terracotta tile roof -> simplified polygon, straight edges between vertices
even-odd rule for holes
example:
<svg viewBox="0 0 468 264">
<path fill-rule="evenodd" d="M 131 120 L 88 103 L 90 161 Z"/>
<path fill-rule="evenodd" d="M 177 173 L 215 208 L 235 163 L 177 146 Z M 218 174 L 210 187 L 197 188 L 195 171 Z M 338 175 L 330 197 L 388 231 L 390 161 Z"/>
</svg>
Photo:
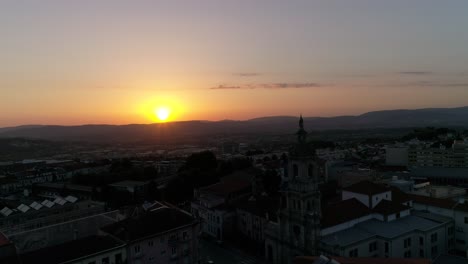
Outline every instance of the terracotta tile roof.
<svg viewBox="0 0 468 264">
<path fill-rule="evenodd" d="M 220 182 L 200 189 L 200 192 L 213 194 L 216 195 L 224 197 L 229 195 L 231 193 L 235 193 L 250 190 L 251 186 L 251 185 L 250 181 L 242 179 L 228 179 L 221 182 Z"/>
<path fill-rule="evenodd" d="M 410 196 L 399 189 L 395 187 L 390 187 L 390 189 L 392 192 L 392 201 L 402 204 L 407 202 L 412 201 L 412 198 Z"/>
<path fill-rule="evenodd" d="M 51 247 L 44 248 L 34 251 L 26 253 L 20 256 L 23 264 L 45 263 L 52 264 L 64 263 L 72 260 L 77 259 L 101 252 L 112 249 L 116 247 L 123 246 L 124 244 L 108 236 L 91 236 L 80 239 L 71 241 Z"/>
<path fill-rule="evenodd" d="M 326 228 L 340 224 L 358 218 L 365 216 L 370 214 L 370 209 L 366 206 L 357 200 L 358 199 L 353 198 L 353 199 L 344 200 L 337 203 L 328 205 L 323 209 L 321 222 L 321 226 Z"/>
<path fill-rule="evenodd" d="M 398 258 L 354 258 L 334 257 L 330 257 L 341 264 L 430 264 L 432 260 L 426 259 L 420 259 Z M 293 264 L 313 264 L 321 257 L 296 257 L 293 262 Z"/>
<path fill-rule="evenodd" d="M 412 194 L 408 194 L 409 197 L 416 203 L 424 204 L 447 209 L 455 209 L 455 210 L 468 212 L 468 201 L 463 203 L 460 203 L 456 201 L 448 199 L 435 198 L 431 197 L 416 195 Z"/>
<path fill-rule="evenodd" d="M 151 236 L 156 236 L 164 232 L 192 224 L 197 224 L 196 220 L 189 215 L 173 208 L 162 208 L 138 217 L 131 217 L 116 223 L 111 224 L 102 228 L 103 231 L 125 241 L 133 241 L 145 238 Z"/>
<path fill-rule="evenodd" d="M 388 216 L 388 215 L 393 214 L 406 210 L 410 209 L 410 207 L 404 205 L 396 202 L 386 200 L 382 200 L 377 206 L 373 208 L 373 212 Z"/>
<path fill-rule="evenodd" d="M 388 187 L 368 181 L 363 181 L 356 183 L 342 190 L 361 194 L 369 195 L 369 196 L 386 192 L 391 190 Z"/>
</svg>

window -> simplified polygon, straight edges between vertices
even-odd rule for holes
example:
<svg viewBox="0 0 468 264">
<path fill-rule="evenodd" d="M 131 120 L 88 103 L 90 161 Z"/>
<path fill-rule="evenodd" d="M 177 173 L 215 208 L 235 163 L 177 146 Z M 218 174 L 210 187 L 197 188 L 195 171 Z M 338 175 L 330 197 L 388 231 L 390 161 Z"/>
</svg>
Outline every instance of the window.
<svg viewBox="0 0 468 264">
<path fill-rule="evenodd" d="M 423 237 L 419 237 L 419 245 L 422 246 L 424 245 L 424 238 Z"/>
<path fill-rule="evenodd" d="M 404 256 L 406 258 L 411 258 L 411 251 L 409 250 L 407 251 L 405 251 Z"/>
<path fill-rule="evenodd" d="M 435 233 L 431 235 L 431 242 L 433 243 L 437 242 L 438 236 L 437 238 L 437 233 Z"/>
<path fill-rule="evenodd" d="M 433 246 L 431 249 L 431 253 L 432 257 L 434 257 L 438 254 L 438 250 L 437 246 Z"/>
<path fill-rule="evenodd" d="M 369 252 L 373 252 L 377 250 L 377 242 L 373 242 L 369 244 Z"/>
<path fill-rule="evenodd" d="M 188 237 L 188 235 L 186 231 L 184 231 L 183 234 L 183 238 L 185 241 Z"/>
<path fill-rule="evenodd" d="M 297 177 L 298 175 L 298 168 L 297 164 L 294 164 L 293 167 L 293 173 L 294 177 Z"/>
<path fill-rule="evenodd" d="M 134 251 L 135 253 L 139 253 L 141 250 L 140 245 L 136 245 L 134 248 Z"/>
<path fill-rule="evenodd" d="M 164 243 L 164 239 L 165 240 L 163 235 L 162 237 L 161 235 L 160 242 L 160 243 Z"/>
<path fill-rule="evenodd" d="M 419 256 L 420 258 L 424 258 L 424 250 L 420 249 L 422 250 L 419 250 Z"/>
<path fill-rule="evenodd" d="M 400 217 L 400 213 L 397 213 L 396 216 L 397 219 L 401 218 Z"/>
<path fill-rule="evenodd" d="M 404 240 L 404 248 L 408 248 L 411 247 L 411 238 L 408 238 Z"/>
<path fill-rule="evenodd" d="M 467 224 L 468 224 L 468 217 L 464 217 L 464 223 Z"/>
<path fill-rule="evenodd" d="M 453 247 L 454 243 L 454 239 L 452 238 L 451 237 L 448 241 L 448 245 L 450 248 Z"/>
<path fill-rule="evenodd" d="M 104 264 L 110 264 L 110 262 L 109 257 L 104 257 L 106 258 L 102 258 L 101 263 Z"/>
<path fill-rule="evenodd" d="M 313 176 L 313 165 L 311 164 L 309 164 L 308 169 L 308 176 L 311 177 Z"/>
<path fill-rule="evenodd" d="M 389 246 L 388 242 L 385 242 L 385 253 L 388 253 L 389 251 Z"/>
<path fill-rule="evenodd" d="M 358 257 L 358 249 L 354 249 L 349 252 L 349 257 Z"/>
<path fill-rule="evenodd" d="M 448 235 L 453 235 L 454 233 L 454 227 L 452 226 L 448 228 Z"/>
<path fill-rule="evenodd" d="M 154 241 L 152 240 L 148 242 L 148 246 L 150 246 L 150 247 L 154 245 Z"/>
<path fill-rule="evenodd" d="M 172 247 L 172 253 L 173 255 L 177 253 L 177 248 L 176 247 Z"/>
<path fill-rule="evenodd" d="M 115 255 L 115 263 L 118 264 L 122 264 L 123 262 L 122 258 L 122 254 L 120 253 L 119 253 Z"/>
<path fill-rule="evenodd" d="M 162 256 L 166 254 L 166 250 L 161 250 L 161 253 L 160 253 Z"/>
<path fill-rule="evenodd" d="M 297 238 L 298 237 L 299 237 L 301 230 L 301 229 L 298 225 L 294 225 L 293 230 L 293 231 Z"/>
</svg>

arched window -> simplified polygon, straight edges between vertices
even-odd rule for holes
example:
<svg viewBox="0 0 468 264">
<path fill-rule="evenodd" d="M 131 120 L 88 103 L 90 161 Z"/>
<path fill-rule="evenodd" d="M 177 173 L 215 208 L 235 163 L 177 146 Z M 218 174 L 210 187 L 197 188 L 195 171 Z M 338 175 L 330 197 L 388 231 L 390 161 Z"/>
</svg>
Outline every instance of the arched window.
<svg viewBox="0 0 468 264">
<path fill-rule="evenodd" d="M 299 170 L 297 164 L 294 164 L 293 167 L 293 173 L 294 177 L 297 177 L 299 173 Z"/>
<path fill-rule="evenodd" d="M 314 172 L 313 173 L 314 168 L 312 164 L 309 164 L 308 167 L 308 176 L 311 177 L 312 177 Z"/>
</svg>

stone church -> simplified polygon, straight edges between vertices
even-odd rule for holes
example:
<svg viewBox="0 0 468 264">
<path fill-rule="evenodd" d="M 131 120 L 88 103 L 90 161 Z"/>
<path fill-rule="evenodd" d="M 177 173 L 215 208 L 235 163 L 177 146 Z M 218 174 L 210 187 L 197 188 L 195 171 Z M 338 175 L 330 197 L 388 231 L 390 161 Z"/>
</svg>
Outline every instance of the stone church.
<svg viewBox="0 0 468 264">
<path fill-rule="evenodd" d="M 299 122 L 299 129 L 296 134 L 297 136 L 297 142 L 290 150 L 289 154 L 288 175 L 288 182 L 286 187 L 282 190 L 281 207 L 278 214 L 278 223 L 270 223 L 265 232 L 265 251 L 267 262 L 277 264 L 290 263 L 294 256 L 315 255 L 318 253 L 318 249 L 320 233 L 321 203 L 320 193 L 318 187 L 320 181 L 319 172 L 319 163 L 315 153 L 315 149 L 311 145 L 307 143 L 307 133 L 304 129 L 304 123 L 301 115 Z"/>
</svg>

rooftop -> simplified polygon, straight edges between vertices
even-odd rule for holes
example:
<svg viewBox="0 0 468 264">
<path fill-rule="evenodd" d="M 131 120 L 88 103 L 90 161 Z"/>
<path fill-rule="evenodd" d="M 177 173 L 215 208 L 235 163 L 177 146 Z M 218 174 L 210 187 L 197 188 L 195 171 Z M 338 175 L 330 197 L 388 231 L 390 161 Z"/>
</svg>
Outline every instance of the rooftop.
<svg viewBox="0 0 468 264">
<path fill-rule="evenodd" d="M 348 191 L 350 192 L 368 195 L 370 196 L 390 191 L 390 189 L 383 185 L 378 184 L 368 181 L 363 181 L 356 183 L 346 188 L 344 188 L 344 191 Z"/>
<path fill-rule="evenodd" d="M 428 259 L 413 259 L 403 258 L 405 259 L 397 258 L 352 258 L 334 257 L 330 258 L 338 262 L 338 264 L 429 264 L 432 262 Z M 293 262 L 293 264 L 326 264 L 332 262 L 327 262 L 319 257 L 311 257 L 305 256 L 307 257 L 296 257 Z"/>
<path fill-rule="evenodd" d="M 452 200 L 448 199 L 436 198 L 424 196 L 409 194 L 407 195 L 416 203 L 424 204 L 442 208 L 468 212 L 468 202 L 459 202 Z"/>
<path fill-rule="evenodd" d="M 323 208 L 321 224 L 322 224 L 322 227 L 329 227 L 333 226 L 359 218 L 370 214 L 371 213 L 369 208 L 354 198 L 350 199 L 344 200 L 334 204 L 331 204 Z"/>
<path fill-rule="evenodd" d="M 135 181 L 125 180 L 127 181 L 122 181 L 110 184 L 109 185 L 109 186 L 122 187 L 130 187 L 143 186 L 147 184 L 146 182 L 140 181 Z"/>
<path fill-rule="evenodd" d="M 382 215 L 389 215 L 401 212 L 402 211 L 410 209 L 411 208 L 407 206 L 400 203 L 390 201 L 386 200 L 382 200 L 374 209 L 373 207 L 373 211 Z"/>
<path fill-rule="evenodd" d="M 438 221 L 432 220 L 417 216 L 411 215 L 389 222 L 385 222 L 373 219 L 360 223 L 351 228 L 323 237 L 322 242 L 329 245 L 346 246 L 376 236 L 391 239 L 408 233 L 414 230 L 427 231 L 439 226 L 442 222 Z M 444 218 L 443 221 L 445 222 L 451 221 L 449 218 Z"/>
<path fill-rule="evenodd" d="M 189 215 L 183 212 L 173 208 L 162 208 L 147 213 L 141 216 L 128 218 L 119 222 L 103 227 L 102 230 L 124 241 L 134 241 L 166 232 L 173 229 L 180 228 L 184 226 L 196 223 L 196 221 Z"/>
<path fill-rule="evenodd" d="M 62 263 L 98 253 L 117 247 L 122 246 L 124 244 L 108 236 L 91 236 L 81 239 L 75 240 L 59 245 L 30 252 L 20 256 L 23 264 L 37 264 L 39 259 L 41 263 L 56 264 Z M 60 251 L 60 255 L 56 253 Z"/>
</svg>

